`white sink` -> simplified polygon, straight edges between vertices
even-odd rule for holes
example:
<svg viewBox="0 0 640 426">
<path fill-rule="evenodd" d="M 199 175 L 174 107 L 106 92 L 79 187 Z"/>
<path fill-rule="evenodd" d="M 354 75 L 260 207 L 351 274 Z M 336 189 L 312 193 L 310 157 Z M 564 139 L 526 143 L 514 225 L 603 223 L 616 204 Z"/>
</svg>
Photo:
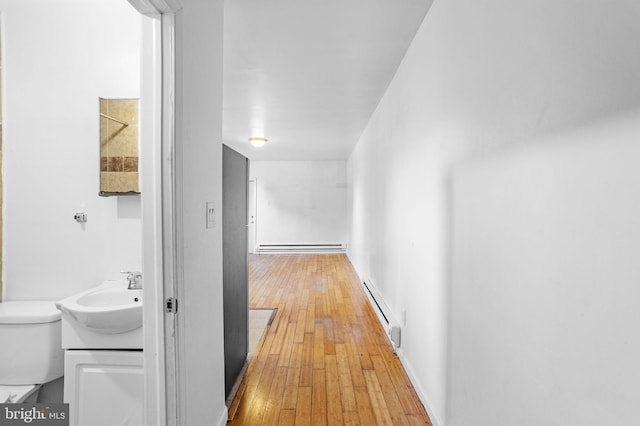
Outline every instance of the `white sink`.
<svg viewBox="0 0 640 426">
<path fill-rule="evenodd" d="M 125 333 L 138 328 L 142 326 L 142 313 L 143 305 L 141 289 L 128 289 L 127 281 L 105 281 L 102 285 L 62 300 L 56 303 L 57 308 L 71 317 L 74 321 L 96 333 L 107 334 Z"/>
</svg>

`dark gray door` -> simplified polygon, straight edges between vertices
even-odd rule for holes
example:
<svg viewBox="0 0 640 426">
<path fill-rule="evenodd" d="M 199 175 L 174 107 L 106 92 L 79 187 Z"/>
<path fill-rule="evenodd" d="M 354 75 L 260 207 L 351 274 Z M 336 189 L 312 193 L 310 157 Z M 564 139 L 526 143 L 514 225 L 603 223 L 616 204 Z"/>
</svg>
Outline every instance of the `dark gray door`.
<svg viewBox="0 0 640 426">
<path fill-rule="evenodd" d="M 246 360 L 248 349 L 248 271 L 247 242 L 248 159 L 227 146 L 223 146 L 223 288 L 224 324 L 225 378 L 225 389 L 228 396 Z"/>
</svg>

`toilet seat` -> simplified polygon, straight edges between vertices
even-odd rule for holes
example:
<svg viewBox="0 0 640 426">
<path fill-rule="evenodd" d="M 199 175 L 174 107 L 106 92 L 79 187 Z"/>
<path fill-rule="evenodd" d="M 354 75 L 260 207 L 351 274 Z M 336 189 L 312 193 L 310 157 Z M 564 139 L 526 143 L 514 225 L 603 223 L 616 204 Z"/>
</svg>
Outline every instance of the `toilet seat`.
<svg viewBox="0 0 640 426">
<path fill-rule="evenodd" d="M 0 404 L 9 403 L 21 403 L 25 402 L 28 398 L 33 396 L 37 398 L 37 392 L 42 385 L 36 384 L 32 385 L 0 385 Z"/>
</svg>

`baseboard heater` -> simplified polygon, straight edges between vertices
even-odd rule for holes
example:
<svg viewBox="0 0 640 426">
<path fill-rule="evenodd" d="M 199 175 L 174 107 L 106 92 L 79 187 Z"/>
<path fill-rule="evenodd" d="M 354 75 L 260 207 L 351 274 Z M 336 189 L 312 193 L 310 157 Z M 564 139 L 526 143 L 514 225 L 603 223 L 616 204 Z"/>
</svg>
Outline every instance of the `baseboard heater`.
<svg viewBox="0 0 640 426">
<path fill-rule="evenodd" d="M 261 244 L 256 248 L 256 253 L 261 254 L 292 254 L 301 253 L 299 254 L 307 253 L 311 254 L 324 253 L 342 253 L 346 252 L 346 244 Z"/>
<path fill-rule="evenodd" d="M 373 307 L 390 340 L 395 348 L 399 348 L 401 344 L 401 328 L 391 311 L 391 310 L 381 297 L 374 285 L 369 284 L 365 281 L 362 282 L 372 302 Z"/>
</svg>

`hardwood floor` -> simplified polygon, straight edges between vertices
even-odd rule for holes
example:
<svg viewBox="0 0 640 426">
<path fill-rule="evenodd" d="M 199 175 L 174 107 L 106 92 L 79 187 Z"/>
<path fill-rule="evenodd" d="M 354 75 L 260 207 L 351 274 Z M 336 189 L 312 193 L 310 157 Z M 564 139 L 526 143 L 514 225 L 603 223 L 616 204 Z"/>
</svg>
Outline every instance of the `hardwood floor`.
<svg viewBox="0 0 640 426">
<path fill-rule="evenodd" d="M 263 255 L 250 257 L 250 309 L 277 308 L 275 319 L 250 363 L 229 411 L 232 425 L 432 425 L 427 415 L 372 309 L 368 302 L 358 278 L 345 255 Z"/>
</svg>

